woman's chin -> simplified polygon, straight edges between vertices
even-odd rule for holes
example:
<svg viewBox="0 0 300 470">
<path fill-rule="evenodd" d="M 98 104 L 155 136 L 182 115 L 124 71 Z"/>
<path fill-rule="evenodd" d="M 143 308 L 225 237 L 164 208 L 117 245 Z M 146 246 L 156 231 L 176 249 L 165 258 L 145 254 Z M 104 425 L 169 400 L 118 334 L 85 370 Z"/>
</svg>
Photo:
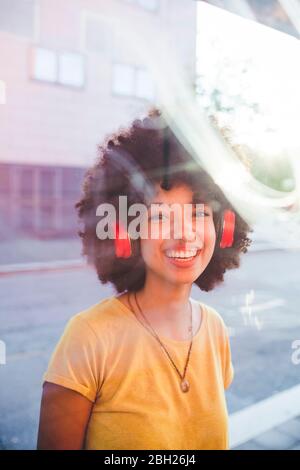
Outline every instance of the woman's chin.
<svg viewBox="0 0 300 470">
<path fill-rule="evenodd" d="M 181 270 L 178 272 L 176 272 L 168 270 L 164 270 L 161 272 L 161 276 L 164 280 L 173 284 L 179 284 L 177 285 L 188 284 L 193 284 L 199 277 L 202 274 L 203 270 L 199 270 L 199 266 L 198 269 Z"/>
</svg>

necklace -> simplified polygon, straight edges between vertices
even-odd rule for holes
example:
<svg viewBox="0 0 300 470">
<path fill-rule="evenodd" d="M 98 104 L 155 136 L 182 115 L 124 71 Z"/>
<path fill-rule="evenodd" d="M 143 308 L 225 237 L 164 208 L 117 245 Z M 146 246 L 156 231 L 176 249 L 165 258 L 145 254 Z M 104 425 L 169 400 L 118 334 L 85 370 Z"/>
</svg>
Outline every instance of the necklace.
<svg viewBox="0 0 300 470">
<path fill-rule="evenodd" d="M 146 322 L 149 326 L 151 330 L 151 334 L 155 337 L 164 351 L 167 355 L 169 359 L 180 378 L 180 385 L 182 392 L 187 393 L 190 387 L 189 381 L 185 378 L 188 364 L 192 347 L 193 340 L 192 325 L 192 307 L 191 302 L 189 302 L 191 310 L 191 325 L 189 329 L 191 332 L 191 340 L 186 361 L 183 374 L 181 374 L 177 367 L 166 348 L 155 331 L 152 327 L 150 323 L 143 313 L 141 308 L 137 299 L 136 293 L 135 291 L 134 295 L 137 306 L 140 313 Z M 130 301 L 129 294 L 128 295 L 128 301 L 132 311 L 135 314 Z M 140 323 L 149 331 L 147 327 L 141 322 Z M 134 316 L 138 319 L 136 315 Z"/>
</svg>

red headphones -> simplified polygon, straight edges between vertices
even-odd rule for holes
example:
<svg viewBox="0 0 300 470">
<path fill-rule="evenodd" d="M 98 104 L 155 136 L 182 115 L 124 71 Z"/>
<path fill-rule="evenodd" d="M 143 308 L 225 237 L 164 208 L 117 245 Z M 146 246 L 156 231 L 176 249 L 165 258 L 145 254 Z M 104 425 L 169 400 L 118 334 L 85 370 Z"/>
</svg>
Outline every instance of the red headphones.
<svg viewBox="0 0 300 470">
<path fill-rule="evenodd" d="M 225 210 L 222 215 L 220 225 L 221 233 L 219 246 L 222 248 L 227 248 L 232 246 L 234 238 L 235 224 L 235 213 L 230 210 Z M 115 246 L 115 251 L 116 257 L 121 258 L 129 258 L 132 253 L 131 241 L 127 231 L 124 228 L 120 222 L 115 224 L 115 236 L 114 240 Z M 119 237 L 122 235 L 122 238 Z"/>
<path fill-rule="evenodd" d="M 220 245 L 219 243 L 220 248 L 227 248 L 232 246 L 234 238 L 235 226 L 235 213 L 228 209 L 223 212 L 221 219 L 221 234 Z"/>
<path fill-rule="evenodd" d="M 121 258 L 128 258 L 131 256 L 132 252 L 131 245 L 131 241 L 127 231 L 124 228 L 122 224 L 117 222 L 114 228 L 115 228 L 114 239 L 115 249 L 115 253 L 116 257 Z M 119 237 L 122 235 L 122 238 Z"/>
</svg>

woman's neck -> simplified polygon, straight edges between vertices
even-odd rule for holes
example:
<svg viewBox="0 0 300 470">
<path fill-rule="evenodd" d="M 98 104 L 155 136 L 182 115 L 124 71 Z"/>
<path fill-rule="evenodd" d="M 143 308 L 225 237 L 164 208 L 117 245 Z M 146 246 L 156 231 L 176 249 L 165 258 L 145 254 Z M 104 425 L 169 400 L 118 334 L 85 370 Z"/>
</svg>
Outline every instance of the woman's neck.
<svg viewBox="0 0 300 470">
<path fill-rule="evenodd" d="M 156 277 L 147 274 L 144 286 L 141 290 L 136 293 L 138 302 L 142 309 L 147 315 L 148 319 L 158 323 L 162 322 L 169 324 L 180 323 L 185 317 L 190 315 L 190 310 L 189 299 L 191 288 L 191 284 L 172 284 Z"/>
</svg>

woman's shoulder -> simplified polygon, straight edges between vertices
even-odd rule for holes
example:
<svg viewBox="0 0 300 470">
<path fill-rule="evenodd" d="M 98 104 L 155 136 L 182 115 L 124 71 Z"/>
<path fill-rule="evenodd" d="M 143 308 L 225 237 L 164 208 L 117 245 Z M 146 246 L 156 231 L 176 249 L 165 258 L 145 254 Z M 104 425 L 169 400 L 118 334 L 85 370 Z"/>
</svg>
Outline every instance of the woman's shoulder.
<svg viewBox="0 0 300 470">
<path fill-rule="evenodd" d="M 99 328 L 104 329 L 106 326 L 111 327 L 120 324 L 120 316 L 121 310 L 115 296 L 110 296 L 104 298 L 96 304 L 93 304 L 85 309 L 80 311 L 71 317 L 70 321 L 73 323 L 84 323 L 90 327 L 95 332 L 99 331 Z"/>
<path fill-rule="evenodd" d="M 206 315 L 207 322 L 209 326 L 219 330 L 226 330 L 227 328 L 223 318 L 217 309 L 210 305 L 201 301 L 194 299 L 193 300 L 198 304 L 199 304 L 202 310 L 202 315 Z"/>
</svg>

